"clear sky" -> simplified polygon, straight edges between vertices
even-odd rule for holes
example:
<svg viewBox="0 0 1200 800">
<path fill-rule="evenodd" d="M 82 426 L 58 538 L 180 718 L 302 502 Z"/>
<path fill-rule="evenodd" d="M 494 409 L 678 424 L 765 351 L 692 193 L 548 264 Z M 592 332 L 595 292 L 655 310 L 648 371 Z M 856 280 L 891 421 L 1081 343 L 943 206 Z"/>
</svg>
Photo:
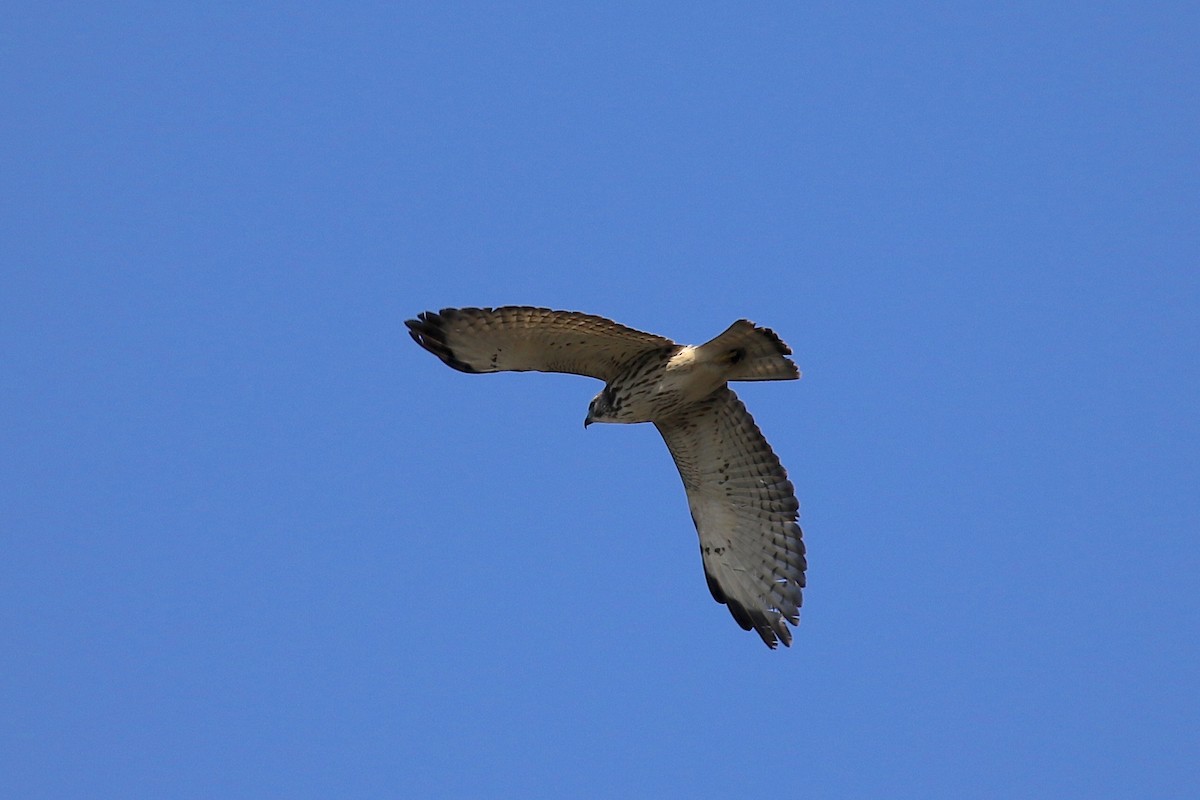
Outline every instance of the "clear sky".
<svg viewBox="0 0 1200 800">
<path fill-rule="evenodd" d="M 0 796 L 15 798 L 493 797 L 1176 798 L 1200 796 L 1200 16 L 1196 2 L 1058 3 L 254 3 L 7 3 L 0 39 L 0 472 Z M 795 481 L 810 559 L 805 607 L 793 648 L 770 651 L 709 597 L 680 480 L 653 427 L 580 425 L 599 383 L 570 375 L 456 373 L 410 342 L 402 321 L 427 308 L 524 303 L 592 312 L 685 342 L 703 342 L 742 316 L 774 328 L 793 348 L 805 379 L 739 389 Z"/>
</svg>

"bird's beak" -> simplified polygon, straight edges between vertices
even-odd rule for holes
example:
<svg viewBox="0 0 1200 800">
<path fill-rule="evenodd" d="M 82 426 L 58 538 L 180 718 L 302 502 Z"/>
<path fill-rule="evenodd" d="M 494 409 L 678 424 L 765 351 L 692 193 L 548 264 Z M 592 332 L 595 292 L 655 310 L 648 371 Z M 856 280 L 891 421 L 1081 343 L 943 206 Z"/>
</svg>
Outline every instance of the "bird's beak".
<svg viewBox="0 0 1200 800">
<path fill-rule="evenodd" d="M 591 424 L 593 423 L 593 420 L 589 412 L 589 415 L 585 419 L 583 424 L 585 429 Z"/>
</svg>

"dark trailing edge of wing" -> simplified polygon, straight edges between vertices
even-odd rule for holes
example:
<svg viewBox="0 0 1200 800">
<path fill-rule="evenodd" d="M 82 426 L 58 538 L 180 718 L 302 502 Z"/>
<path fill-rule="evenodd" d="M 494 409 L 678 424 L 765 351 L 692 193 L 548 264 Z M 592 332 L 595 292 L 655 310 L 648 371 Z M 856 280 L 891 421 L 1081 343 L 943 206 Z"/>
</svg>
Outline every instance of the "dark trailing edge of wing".
<svg viewBox="0 0 1200 800">
<path fill-rule="evenodd" d="M 481 371 L 458 359 L 446 342 L 445 321 L 441 313 L 427 311 L 419 313 L 417 319 L 407 320 L 405 323 L 413 340 L 425 349 L 438 357 L 451 368 L 467 373 L 477 374 Z"/>
</svg>

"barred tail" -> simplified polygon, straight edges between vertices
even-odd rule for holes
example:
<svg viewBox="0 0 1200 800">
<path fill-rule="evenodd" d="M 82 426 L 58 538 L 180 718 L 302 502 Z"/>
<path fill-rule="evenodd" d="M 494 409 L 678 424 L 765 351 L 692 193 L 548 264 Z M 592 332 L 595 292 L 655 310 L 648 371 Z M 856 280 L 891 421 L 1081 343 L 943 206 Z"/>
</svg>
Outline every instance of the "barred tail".
<svg viewBox="0 0 1200 800">
<path fill-rule="evenodd" d="M 794 362 L 787 357 L 792 351 L 771 329 L 757 326 L 746 320 L 738 320 L 724 332 L 698 349 L 701 357 L 727 364 L 729 381 L 788 380 L 800 378 L 800 373 Z"/>
</svg>

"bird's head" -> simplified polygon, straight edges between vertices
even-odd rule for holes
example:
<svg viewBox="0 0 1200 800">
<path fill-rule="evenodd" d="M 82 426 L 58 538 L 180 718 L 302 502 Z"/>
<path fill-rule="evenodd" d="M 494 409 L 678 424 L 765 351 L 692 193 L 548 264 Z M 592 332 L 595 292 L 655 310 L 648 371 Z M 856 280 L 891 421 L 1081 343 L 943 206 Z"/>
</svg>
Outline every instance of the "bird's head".
<svg viewBox="0 0 1200 800">
<path fill-rule="evenodd" d="M 607 422 L 614 421 L 615 408 L 613 391 L 608 386 L 593 398 L 589 405 L 588 412 L 584 422 L 585 428 L 594 422 Z"/>
</svg>

